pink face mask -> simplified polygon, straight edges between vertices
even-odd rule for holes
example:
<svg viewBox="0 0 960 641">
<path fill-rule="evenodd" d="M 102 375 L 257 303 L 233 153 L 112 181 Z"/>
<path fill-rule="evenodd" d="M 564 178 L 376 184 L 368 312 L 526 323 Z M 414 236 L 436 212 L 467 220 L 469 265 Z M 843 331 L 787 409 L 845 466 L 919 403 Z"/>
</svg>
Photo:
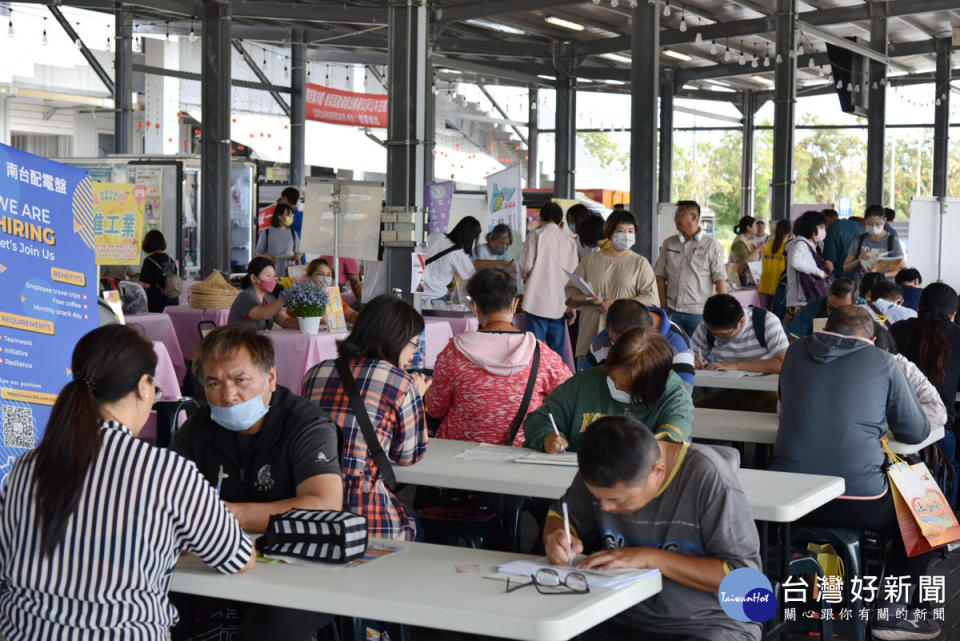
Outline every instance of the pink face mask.
<svg viewBox="0 0 960 641">
<path fill-rule="evenodd" d="M 272 293 L 277 285 L 277 281 L 276 278 L 263 278 L 259 280 L 260 286 L 262 290 L 268 293 Z"/>
<path fill-rule="evenodd" d="M 821 227 L 820 227 L 815 238 L 816 242 L 821 242 L 825 240 L 826 234 L 826 229 Z"/>
</svg>

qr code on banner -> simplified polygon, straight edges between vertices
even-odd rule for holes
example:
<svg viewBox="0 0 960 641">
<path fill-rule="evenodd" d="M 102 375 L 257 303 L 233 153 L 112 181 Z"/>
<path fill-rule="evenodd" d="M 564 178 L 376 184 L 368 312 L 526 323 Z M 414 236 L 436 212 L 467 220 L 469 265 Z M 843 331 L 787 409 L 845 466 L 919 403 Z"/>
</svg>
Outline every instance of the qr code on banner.
<svg viewBox="0 0 960 641">
<path fill-rule="evenodd" d="M 2 405 L 0 412 L 0 420 L 2 420 L 3 434 L 4 447 L 31 449 L 35 447 L 33 409 L 28 407 L 9 405 Z"/>
</svg>

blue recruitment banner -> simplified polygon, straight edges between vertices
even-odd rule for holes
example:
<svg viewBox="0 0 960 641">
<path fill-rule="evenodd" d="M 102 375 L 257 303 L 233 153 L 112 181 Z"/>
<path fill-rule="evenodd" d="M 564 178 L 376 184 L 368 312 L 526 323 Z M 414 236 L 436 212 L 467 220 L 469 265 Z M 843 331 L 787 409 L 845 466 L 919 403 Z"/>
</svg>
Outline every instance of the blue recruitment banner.
<svg viewBox="0 0 960 641">
<path fill-rule="evenodd" d="M 72 377 L 70 368 L 73 349 L 79 338 L 98 326 L 98 291 L 92 223 L 92 184 L 86 170 L 61 164 L 0 144 L 0 433 L 0 483 L 4 479 L 16 457 L 39 444 L 57 394 Z"/>
</svg>

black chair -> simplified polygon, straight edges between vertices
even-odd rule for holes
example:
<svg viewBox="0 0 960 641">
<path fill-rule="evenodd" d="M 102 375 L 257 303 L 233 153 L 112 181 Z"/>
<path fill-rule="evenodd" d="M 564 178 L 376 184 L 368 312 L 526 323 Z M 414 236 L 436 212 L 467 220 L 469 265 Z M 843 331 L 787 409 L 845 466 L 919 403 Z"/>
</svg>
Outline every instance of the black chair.
<svg viewBox="0 0 960 641">
<path fill-rule="evenodd" d="M 166 448 L 170 446 L 178 426 L 178 418 L 181 411 L 186 411 L 190 415 L 198 409 L 200 405 L 191 397 L 182 397 L 175 400 L 156 402 L 153 407 L 157 414 L 157 434 L 155 444 L 160 447 Z"/>
</svg>

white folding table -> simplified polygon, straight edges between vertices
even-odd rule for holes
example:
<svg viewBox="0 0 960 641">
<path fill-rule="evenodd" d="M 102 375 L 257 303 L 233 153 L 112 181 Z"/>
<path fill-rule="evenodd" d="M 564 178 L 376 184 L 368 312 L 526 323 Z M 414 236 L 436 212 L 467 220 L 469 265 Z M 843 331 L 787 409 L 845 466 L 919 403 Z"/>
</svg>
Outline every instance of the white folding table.
<svg viewBox="0 0 960 641">
<path fill-rule="evenodd" d="M 736 376 L 714 372 L 710 370 L 696 370 L 695 377 L 695 387 L 760 391 L 771 391 L 775 392 L 778 390 L 779 376 L 775 374 Z"/>
<path fill-rule="evenodd" d="M 552 596 L 541 595 L 531 586 L 506 594 L 506 582 L 483 578 L 501 564 L 521 559 L 534 560 L 529 555 L 409 542 L 387 542 L 406 549 L 359 567 L 346 568 L 309 566 L 259 562 L 249 572 L 236 576 L 225 576 L 212 571 L 191 555 L 182 558 L 173 573 L 170 591 L 234 600 L 449 630 L 464 633 L 536 641 L 565 641 L 654 595 L 662 590 L 662 577 L 656 570 L 636 583 L 616 590 L 592 587 L 588 594 Z M 463 568 L 478 565 L 480 573 L 458 573 L 457 565 Z"/>
</svg>

